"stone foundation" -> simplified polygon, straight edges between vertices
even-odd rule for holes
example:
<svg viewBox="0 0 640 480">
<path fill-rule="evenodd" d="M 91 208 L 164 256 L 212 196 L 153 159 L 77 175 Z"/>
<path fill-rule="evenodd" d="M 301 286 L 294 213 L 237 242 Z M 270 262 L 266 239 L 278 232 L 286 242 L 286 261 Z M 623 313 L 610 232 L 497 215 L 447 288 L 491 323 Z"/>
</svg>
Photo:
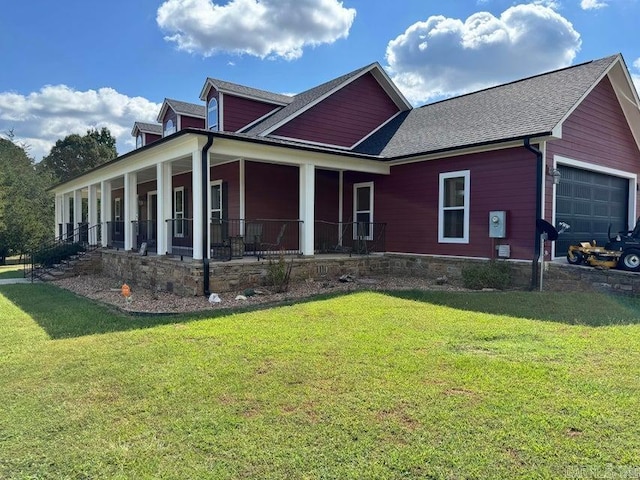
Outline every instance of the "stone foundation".
<svg viewBox="0 0 640 480">
<path fill-rule="evenodd" d="M 448 284 L 462 286 L 462 270 L 470 265 L 484 263 L 488 260 L 469 258 L 400 254 L 372 255 L 365 256 L 329 256 L 321 255 L 311 258 L 289 257 L 285 259 L 287 269 L 291 265 L 291 283 L 311 279 L 315 281 L 334 280 L 346 273 L 358 277 L 391 275 L 396 276 L 410 276 L 433 280 L 445 277 Z M 102 251 L 102 270 L 104 274 L 130 284 L 161 291 L 168 291 L 183 296 L 204 295 L 202 261 L 195 261 L 187 257 L 183 259 L 163 256 L 141 256 L 136 252 L 107 250 Z M 628 294 L 640 294 L 640 275 L 614 270 L 599 270 L 589 267 L 579 267 L 557 262 L 545 263 L 544 291 L 603 291 Z M 275 268 L 278 259 L 256 261 L 255 257 L 225 262 L 210 262 L 209 291 L 220 293 L 264 286 L 271 268 Z M 529 289 L 531 281 L 531 263 L 526 261 L 510 261 L 513 273 L 512 286 L 517 289 Z"/>
</svg>

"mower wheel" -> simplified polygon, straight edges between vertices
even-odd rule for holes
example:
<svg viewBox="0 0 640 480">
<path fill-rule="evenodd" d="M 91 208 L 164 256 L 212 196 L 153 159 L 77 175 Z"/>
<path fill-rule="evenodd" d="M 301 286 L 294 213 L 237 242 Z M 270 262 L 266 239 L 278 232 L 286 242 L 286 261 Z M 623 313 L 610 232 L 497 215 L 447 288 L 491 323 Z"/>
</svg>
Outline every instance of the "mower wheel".
<svg viewBox="0 0 640 480">
<path fill-rule="evenodd" d="M 581 252 L 577 251 L 573 251 L 575 252 L 569 252 L 567 255 L 567 260 L 569 264 L 575 265 L 579 265 L 584 263 L 584 256 Z"/>
<path fill-rule="evenodd" d="M 619 262 L 619 267 L 625 270 L 635 272 L 640 272 L 640 250 L 634 249 L 628 249 L 622 253 Z"/>
</svg>

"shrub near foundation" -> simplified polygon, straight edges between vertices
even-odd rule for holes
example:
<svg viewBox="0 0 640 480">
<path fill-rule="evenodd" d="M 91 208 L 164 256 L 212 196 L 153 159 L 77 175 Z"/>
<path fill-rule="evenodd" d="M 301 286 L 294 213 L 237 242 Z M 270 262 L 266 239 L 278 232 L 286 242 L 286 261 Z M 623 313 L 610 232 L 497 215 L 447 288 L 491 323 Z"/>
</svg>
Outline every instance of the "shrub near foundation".
<svg viewBox="0 0 640 480">
<path fill-rule="evenodd" d="M 71 243 L 67 244 L 60 244 L 53 247 L 36 252 L 33 256 L 34 263 L 49 267 L 69 258 L 70 257 L 86 250 L 84 246 L 78 243 Z"/>
<path fill-rule="evenodd" d="M 271 256 L 268 260 L 267 269 L 266 284 L 274 289 L 274 293 L 282 293 L 288 291 L 293 262 L 292 260 L 288 266 L 283 253 L 280 253 L 275 261 Z"/>
<path fill-rule="evenodd" d="M 486 288 L 504 290 L 511 287 L 512 273 L 512 268 L 510 264 L 506 262 L 493 260 L 487 263 L 471 265 L 462 269 L 462 274 L 463 286 L 470 289 L 479 290 Z"/>
</svg>

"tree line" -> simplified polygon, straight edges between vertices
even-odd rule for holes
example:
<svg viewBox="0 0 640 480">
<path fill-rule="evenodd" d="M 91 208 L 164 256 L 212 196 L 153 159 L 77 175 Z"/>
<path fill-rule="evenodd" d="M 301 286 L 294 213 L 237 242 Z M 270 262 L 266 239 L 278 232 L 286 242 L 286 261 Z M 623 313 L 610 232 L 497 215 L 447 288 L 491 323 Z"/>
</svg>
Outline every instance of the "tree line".
<svg viewBox="0 0 640 480">
<path fill-rule="evenodd" d="M 50 190 L 53 186 L 71 179 L 117 157 L 116 140 L 107 128 L 88 130 L 85 135 L 73 134 L 57 141 L 48 155 L 38 163 L 29 154 L 29 146 L 16 142 L 14 132 L 10 130 L 0 141 L 0 264 L 9 256 L 19 255 L 36 250 L 44 243 L 54 239 L 54 197 Z"/>
</svg>

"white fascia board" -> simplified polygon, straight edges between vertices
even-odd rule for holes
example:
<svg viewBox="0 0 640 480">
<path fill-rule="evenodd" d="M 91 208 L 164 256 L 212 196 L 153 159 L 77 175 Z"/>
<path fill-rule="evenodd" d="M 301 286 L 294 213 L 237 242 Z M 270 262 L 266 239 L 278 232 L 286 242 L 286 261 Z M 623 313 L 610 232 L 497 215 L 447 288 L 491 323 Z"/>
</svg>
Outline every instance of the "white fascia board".
<svg viewBox="0 0 640 480">
<path fill-rule="evenodd" d="M 517 140 L 509 142 L 498 143 L 459 149 L 454 149 L 443 152 L 430 154 L 418 155 L 414 157 L 397 160 L 392 160 L 388 162 L 389 165 L 394 166 L 426 161 L 443 159 L 447 158 L 493 151 L 514 148 L 523 147 L 523 140 Z M 529 140 L 531 144 L 537 144 L 555 138 L 553 135 L 542 137 L 533 137 Z"/>
<path fill-rule="evenodd" d="M 337 154 L 310 151 L 292 148 L 248 142 L 242 142 L 230 139 L 216 138 L 210 150 L 211 154 L 279 164 L 299 165 L 304 164 L 312 164 L 319 168 L 324 168 L 334 170 L 339 170 L 363 172 L 388 175 L 390 171 L 388 163 L 382 161 L 354 158 Z"/>
<path fill-rule="evenodd" d="M 51 191 L 57 194 L 68 193 L 92 184 L 110 180 L 122 176 L 127 173 L 134 172 L 152 167 L 159 163 L 176 160 L 191 156 L 194 151 L 201 150 L 206 142 L 207 137 L 202 135 L 186 134 L 155 148 L 151 148 L 132 155 L 121 161 L 117 161 L 53 188 Z"/>
</svg>

